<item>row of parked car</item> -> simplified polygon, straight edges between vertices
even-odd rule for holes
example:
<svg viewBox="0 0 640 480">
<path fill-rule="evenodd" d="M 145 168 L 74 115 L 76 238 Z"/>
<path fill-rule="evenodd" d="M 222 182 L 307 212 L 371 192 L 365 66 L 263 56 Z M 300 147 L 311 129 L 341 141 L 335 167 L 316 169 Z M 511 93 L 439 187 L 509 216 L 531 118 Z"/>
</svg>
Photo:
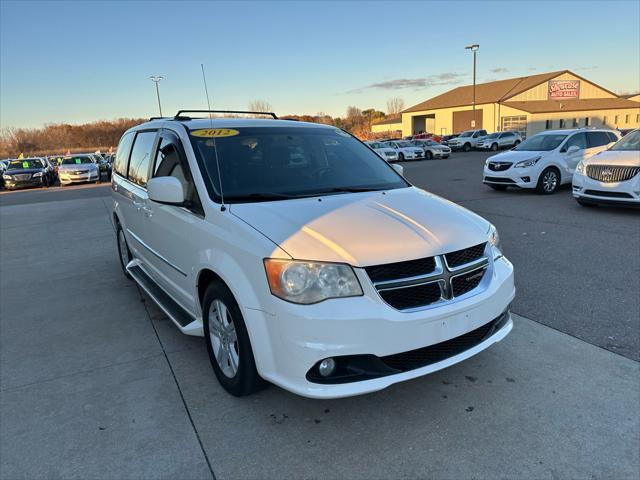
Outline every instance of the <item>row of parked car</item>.
<svg viewBox="0 0 640 480">
<path fill-rule="evenodd" d="M 572 184 L 572 195 L 580 205 L 591 206 L 602 204 L 613 204 L 640 205 L 640 130 L 631 131 L 623 137 L 621 131 L 588 127 L 577 129 L 549 130 L 530 137 L 509 150 L 490 157 L 486 160 L 483 175 L 483 182 L 495 190 L 503 191 L 510 187 L 534 189 L 541 194 L 553 194 L 562 184 Z"/>
<path fill-rule="evenodd" d="M 50 187 L 58 183 L 63 186 L 75 183 L 91 182 L 96 183 L 101 181 L 103 177 L 111 178 L 113 155 L 109 154 L 77 154 L 65 156 L 54 156 L 0 160 L 0 186 L 9 190 L 32 187 Z"/>
</svg>

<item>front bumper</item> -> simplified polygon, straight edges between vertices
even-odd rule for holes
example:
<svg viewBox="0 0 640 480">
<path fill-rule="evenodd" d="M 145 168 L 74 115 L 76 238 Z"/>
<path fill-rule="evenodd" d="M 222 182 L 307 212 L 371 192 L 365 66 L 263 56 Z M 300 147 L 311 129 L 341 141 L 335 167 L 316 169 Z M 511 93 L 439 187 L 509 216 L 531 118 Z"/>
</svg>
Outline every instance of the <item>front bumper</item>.
<svg viewBox="0 0 640 480">
<path fill-rule="evenodd" d="M 445 150 L 436 150 L 432 151 L 433 156 L 436 158 L 446 158 L 450 156 L 451 150 L 449 149 Z"/>
<path fill-rule="evenodd" d="M 538 172 L 532 168 L 517 168 L 513 166 L 506 170 L 500 171 L 494 171 L 485 166 L 483 172 L 483 184 L 503 185 L 524 188 L 535 188 L 537 184 Z"/>
<path fill-rule="evenodd" d="M 573 177 L 572 184 L 572 193 L 574 198 L 596 203 L 630 205 L 640 205 L 640 174 L 627 181 L 611 183 L 600 182 L 582 174 L 576 172 Z"/>
<path fill-rule="evenodd" d="M 58 171 L 58 177 L 61 184 L 66 185 L 76 183 L 90 182 L 99 180 L 99 173 L 96 171 L 90 171 L 85 173 L 79 174 L 70 174 Z"/>
<path fill-rule="evenodd" d="M 269 381 L 299 395 L 314 398 L 339 398 L 377 391 L 399 382 L 421 376 L 447 367 L 472 356 L 505 337 L 512 328 L 511 318 L 506 319 L 496 331 L 471 348 L 420 368 L 370 379 L 338 384 L 320 384 L 308 380 L 307 374 L 320 360 L 330 357 L 362 355 L 385 357 L 415 350 L 456 338 L 478 329 L 501 316 L 508 308 L 515 295 L 513 265 L 503 256 L 491 263 L 492 267 L 488 273 L 491 277 L 487 287 L 476 294 L 434 307 L 410 312 L 401 312 L 390 307 L 381 300 L 362 269 L 356 269 L 365 296 L 330 300 L 314 305 L 301 306 L 274 299 L 274 313 L 269 313 L 259 310 L 243 309 L 260 375 Z"/>
<path fill-rule="evenodd" d="M 5 189 L 12 190 L 24 188 L 35 187 L 41 187 L 45 185 L 45 177 L 39 177 L 35 178 L 32 178 L 28 180 L 13 180 L 3 179 Z"/>
</svg>

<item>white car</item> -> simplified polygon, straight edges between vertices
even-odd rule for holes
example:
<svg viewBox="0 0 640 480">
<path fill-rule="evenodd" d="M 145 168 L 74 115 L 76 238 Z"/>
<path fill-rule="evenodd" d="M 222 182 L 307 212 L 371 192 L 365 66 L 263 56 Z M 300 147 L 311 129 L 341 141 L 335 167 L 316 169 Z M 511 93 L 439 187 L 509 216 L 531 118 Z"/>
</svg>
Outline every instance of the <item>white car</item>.
<svg viewBox="0 0 640 480">
<path fill-rule="evenodd" d="M 425 158 L 429 160 L 435 158 L 445 159 L 450 157 L 451 152 L 451 148 L 443 145 L 431 139 L 416 139 L 412 141 L 412 144 L 423 149 L 425 153 Z"/>
<path fill-rule="evenodd" d="M 351 135 L 331 126 L 274 119 L 190 119 L 183 110 L 175 118 L 152 120 L 126 131 L 119 144 L 112 178 L 113 200 L 112 218 L 122 268 L 163 310 L 181 332 L 203 336 L 215 374 L 223 388 L 237 397 L 256 391 L 265 380 L 304 397 L 337 398 L 381 390 L 393 384 L 440 370 L 470 357 L 504 338 L 513 328 L 509 307 L 515 296 L 513 266 L 501 253 L 497 231 L 488 221 L 455 204 L 412 186 L 389 164 Z"/>
<path fill-rule="evenodd" d="M 573 195 L 579 204 L 585 206 L 591 206 L 599 204 L 611 204 L 640 205 L 640 130 L 633 130 L 608 149 L 578 163 L 576 170 L 573 177 L 572 188 Z"/>
<path fill-rule="evenodd" d="M 483 182 L 496 190 L 504 190 L 509 186 L 535 189 L 540 194 L 553 194 L 561 184 L 570 183 L 578 163 L 605 149 L 620 138 L 619 132 L 603 129 L 582 128 L 584 129 L 549 130 L 530 137 L 511 150 L 490 157 L 485 161 Z"/>
<path fill-rule="evenodd" d="M 89 154 L 80 154 L 76 155 L 68 156 L 63 157 L 58 167 L 58 176 L 61 186 L 65 186 L 75 183 L 91 182 L 96 183 L 100 181 L 100 174 L 98 165 L 95 162 L 93 155 Z"/>
<path fill-rule="evenodd" d="M 387 141 L 383 143 L 388 146 L 397 152 L 398 157 L 398 161 L 411 160 L 420 160 L 425 158 L 424 150 L 422 148 L 412 145 L 409 141 L 405 140 L 395 140 L 393 141 Z"/>
<path fill-rule="evenodd" d="M 487 135 L 485 138 L 478 142 L 476 148 L 480 150 L 490 150 L 495 151 L 507 148 L 512 148 L 520 144 L 522 141 L 521 135 L 517 132 L 507 131 L 509 132 L 498 132 Z"/>
<path fill-rule="evenodd" d="M 376 152 L 380 157 L 389 162 L 398 161 L 398 151 L 390 147 L 383 142 L 369 141 L 363 142 Z"/>
<path fill-rule="evenodd" d="M 458 136 L 449 140 L 448 141 L 448 146 L 453 150 L 462 150 L 467 152 L 475 148 L 487 135 L 487 130 L 479 129 L 477 130 L 470 130 L 463 132 Z"/>
</svg>

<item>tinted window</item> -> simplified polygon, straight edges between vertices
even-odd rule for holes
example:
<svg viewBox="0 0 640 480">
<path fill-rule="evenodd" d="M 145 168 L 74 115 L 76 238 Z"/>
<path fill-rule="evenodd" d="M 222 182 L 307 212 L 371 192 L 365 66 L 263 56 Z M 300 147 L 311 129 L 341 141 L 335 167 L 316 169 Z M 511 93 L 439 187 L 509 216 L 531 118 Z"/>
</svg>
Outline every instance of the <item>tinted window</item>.
<svg viewBox="0 0 640 480">
<path fill-rule="evenodd" d="M 66 157 L 62 159 L 61 164 L 62 165 L 86 164 L 89 164 L 94 163 L 92 158 L 88 156 L 74 156 L 70 157 Z"/>
<path fill-rule="evenodd" d="M 170 136 L 162 136 L 155 160 L 153 177 L 172 176 L 176 178 L 181 182 L 185 195 L 185 199 L 192 204 L 189 208 L 194 211 L 201 213 L 201 208 L 191 173 L 180 142 L 177 138 Z"/>
<path fill-rule="evenodd" d="M 587 143 L 586 134 L 580 133 L 569 138 L 569 139 L 563 148 L 564 151 L 568 150 L 572 146 L 577 146 L 581 149 L 587 149 Z"/>
<path fill-rule="evenodd" d="M 128 159 L 129 155 L 134 136 L 133 131 L 124 135 L 121 139 L 118 146 L 113 168 L 115 172 L 125 178 L 127 173 Z"/>
<path fill-rule="evenodd" d="M 156 131 L 148 131 L 146 132 L 141 132 L 137 134 L 131 152 L 128 174 L 128 179 L 133 182 L 141 186 L 146 186 L 150 161 L 151 152 L 156 136 Z"/>
<path fill-rule="evenodd" d="M 216 152 L 220 167 L 225 200 L 232 202 L 250 202 L 279 200 L 296 197 L 346 193 L 352 191 L 384 190 L 408 187 L 407 183 L 375 153 L 351 136 L 337 129 L 331 128 L 285 127 L 237 128 L 235 135 L 213 139 L 192 134 L 192 142 L 200 163 L 203 167 L 203 176 L 214 199 L 219 199 L 220 180 L 216 164 Z"/>
<path fill-rule="evenodd" d="M 589 148 L 597 147 L 606 145 L 612 142 L 609 136 L 606 132 L 588 132 L 587 135 L 588 140 Z"/>
<path fill-rule="evenodd" d="M 616 142 L 619 140 L 613 132 L 606 132 L 609 137 L 611 142 Z"/>
</svg>

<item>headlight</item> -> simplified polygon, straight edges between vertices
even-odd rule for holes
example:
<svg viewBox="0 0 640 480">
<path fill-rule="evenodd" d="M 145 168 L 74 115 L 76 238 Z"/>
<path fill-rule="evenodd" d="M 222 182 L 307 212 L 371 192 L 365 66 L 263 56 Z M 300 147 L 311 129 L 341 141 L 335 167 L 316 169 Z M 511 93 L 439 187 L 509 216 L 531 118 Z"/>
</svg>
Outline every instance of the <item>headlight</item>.
<svg viewBox="0 0 640 480">
<path fill-rule="evenodd" d="M 3 174 L 3 179 L 10 180 L 12 180 L 12 176 L 7 174 Z"/>
<path fill-rule="evenodd" d="M 295 261 L 272 259 L 265 259 L 264 264 L 270 289 L 273 295 L 290 302 L 300 304 L 308 304 L 317 303 L 330 298 L 359 296 L 364 294 L 352 268 L 349 265 L 319 262 Z"/>
<path fill-rule="evenodd" d="M 42 177 L 43 176 L 43 172 L 37 172 L 32 175 L 33 179 L 34 178 Z"/>
<path fill-rule="evenodd" d="M 540 156 L 527 160 L 521 161 L 516 163 L 514 167 L 517 168 L 522 168 L 534 166 L 541 158 Z"/>
<path fill-rule="evenodd" d="M 498 232 L 495 226 L 491 225 L 488 232 L 488 242 L 492 248 L 494 259 L 496 259 L 502 256 L 501 248 L 500 239 Z"/>
<path fill-rule="evenodd" d="M 582 174 L 584 173 L 585 167 L 584 163 L 582 160 L 577 164 L 576 168 L 576 172 Z"/>
</svg>

